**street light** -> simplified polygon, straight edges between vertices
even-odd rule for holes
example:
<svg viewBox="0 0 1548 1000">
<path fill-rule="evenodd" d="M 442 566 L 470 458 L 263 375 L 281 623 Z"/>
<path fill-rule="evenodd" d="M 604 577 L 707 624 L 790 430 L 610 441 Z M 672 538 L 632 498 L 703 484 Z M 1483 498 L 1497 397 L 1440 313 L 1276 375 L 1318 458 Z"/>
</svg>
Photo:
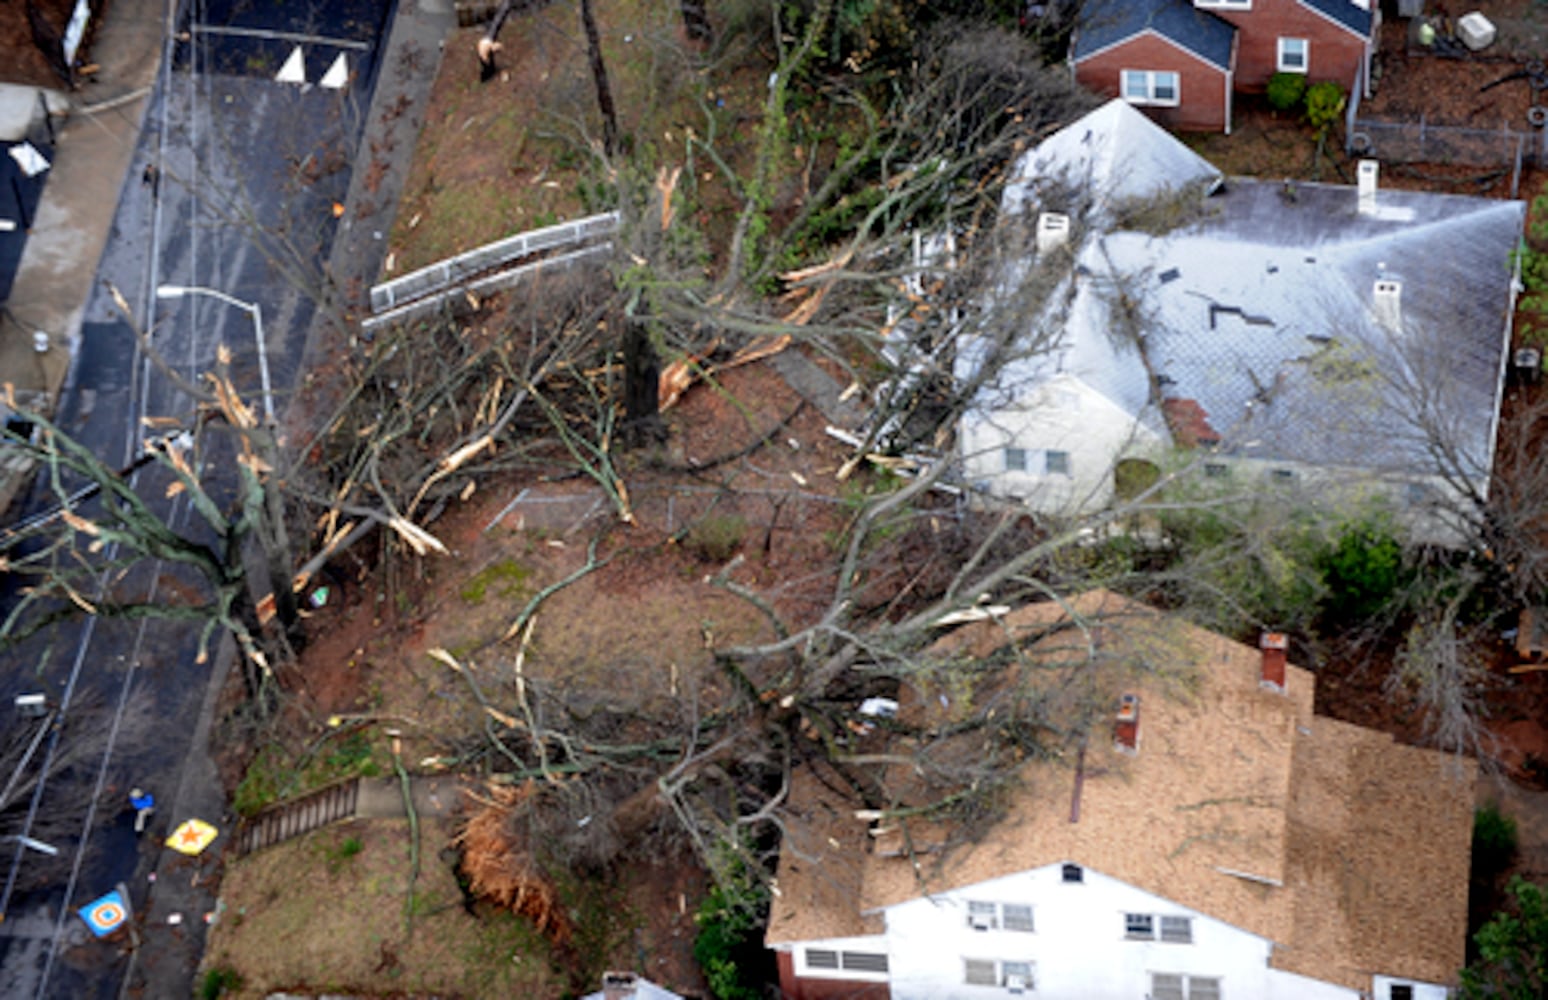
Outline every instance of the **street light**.
<svg viewBox="0 0 1548 1000">
<path fill-rule="evenodd" d="M 213 298 L 248 312 L 253 320 L 262 387 L 264 410 L 267 421 L 272 425 L 274 419 L 270 380 L 260 306 L 256 303 L 250 303 L 236 298 L 219 290 L 200 286 L 169 285 L 158 286 L 155 294 L 158 299 L 180 299 L 187 295 L 202 295 Z"/>
</svg>

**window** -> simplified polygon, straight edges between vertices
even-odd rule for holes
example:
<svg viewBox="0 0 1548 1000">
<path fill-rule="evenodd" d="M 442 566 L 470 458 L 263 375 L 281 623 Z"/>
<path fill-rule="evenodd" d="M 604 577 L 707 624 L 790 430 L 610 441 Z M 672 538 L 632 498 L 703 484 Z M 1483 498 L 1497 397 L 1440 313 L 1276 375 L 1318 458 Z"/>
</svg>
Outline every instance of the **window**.
<svg viewBox="0 0 1548 1000">
<path fill-rule="evenodd" d="M 804 952 L 804 962 L 806 970 L 822 970 L 873 975 L 878 974 L 885 975 L 888 971 L 888 960 L 885 953 L 874 953 L 806 948 Z"/>
<path fill-rule="evenodd" d="M 1204 464 L 1204 473 L 1207 478 L 1218 479 L 1222 479 L 1229 478 L 1230 472 L 1230 466 L 1224 463 L 1212 462 Z"/>
<path fill-rule="evenodd" d="M 1221 1000 L 1220 979 L 1210 977 L 1195 977 L 1191 976 L 1187 978 L 1188 994 L 1188 1000 Z"/>
<path fill-rule="evenodd" d="M 1160 922 L 1160 938 L 1163 942 L 1172 943 L 1192 943 L 1191 918 L 1187 917 L 1167 916 L 1162 916 Z"/>
<path fill-rule="evenodd" d="M 1047 475 L 1070 475 L 1070 455 L 1067 451 L 1050 450 L 1045 453 L 1045 467 Z"/>
<path fill-rule="evenodd" d="M 1277 70 L 1284 72 L 1306 73 L 1309 62 L 1309 41 L 1301 38 L 1278 38 Z"/>
<path fill-rule="evenodd" d="M 888 969 L 888 960 L 885 953 L 869 953 L 845 951 L 840 953 L 842 969 L 846 971 L 872 973 L 886 973 Z"/>
<path fill-rule="evenodd" d="M 976 930 L 989 930 L 998 927 L 996 903 L 990 902 L 985 902 L 969 901 L 968 906 L 968 925 Z"/>
<path fill-rule="evenodd" d="M 1029 962 L 1007 961 L 1001 964 L 1000 985 L 1027 990 L 1034 989 L 1033 972 L 1033 964 Z"/>
<path fill-rule="evenodd" d="M 838 969 L 838 952 L 830 950 L 806 949 L 805 954 L 807 968 L 818 969 Z"/>
<path fill-rule="evenodd" d="M 1025 449 L 1011 447 L 1007 447 L 1003 450 L 1005 471 L 1025 471 L 1027 467 L 1027 453 Z"/>
<path fill-rule="evenodd" d="M 1125 913 L 1125 937 L 1133 939 L 1154 939 L 1154 919 L 1151 914 L 1131 913 Z"/>
<path fill-rule="evenodd" d="M 1123 98 L 1130 103 L 1155 105 L 1174 106 L 1179 103 L 1179 78 L 1176 72 L 1132 70 L 1124 70 L 1121 74 L 1121 89 Z"/>
<path fill-rule="evenodd" d="M 1293 483 L 1296 478 L 1296 474 L 1294 470 L 1283 468 L 1276 468 L 1271 471 L 1270 476 L 1276 483 L 1283 484 Z"/>
<path fill-rule="evenodd" d="M 1034 979 L 1035 967 L 1033 962 L 1024 961 L 964 958 L 964 983 L 968 985 L 1017 988 L 1029 991 L 1035 989 Z"/>
<path fill-rule="evenodd" d="M 1009 931 L 1032 932 L 1034 928 L 1032 906 L 1023 904 L 1002 904 L 1002 926 Z"/>
<path fill-rule="evenodd" d="M 1179 974 L 1151 973 L 1150 1000 L 1221 1000 L 1220 978 L 1189 976 Z"/>
<path fill-rule="evenodd" d="M 1388 994 L 1389 1000 L 1414 1000 L 1414 989 L 1412 985 L 1408 984 L 1390 984 Z"/>
<path fill-rule="evenodd" d="M 1083 883 L 1083 870 L 1080 865 L 1071 863 L 1065 863 L 1062 867 L 1062 881 L 1066 883 Z"/>
</svg>

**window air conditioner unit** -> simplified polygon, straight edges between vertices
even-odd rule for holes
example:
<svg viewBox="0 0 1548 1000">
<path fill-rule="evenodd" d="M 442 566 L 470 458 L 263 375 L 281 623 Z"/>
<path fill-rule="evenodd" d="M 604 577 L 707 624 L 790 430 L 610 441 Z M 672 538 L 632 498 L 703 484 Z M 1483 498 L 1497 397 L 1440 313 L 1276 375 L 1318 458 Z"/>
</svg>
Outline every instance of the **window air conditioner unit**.
<svg viewBox="0 0 1548 1000">
<path fill-rule="evenodd" d="M 987 915 L 979 914 L 974 914 L 969 916 L 969 924 L 974 930 L 985 931 L 992 929 L 993 925 L 993 918 Z"/>
<path fill-rule="evenodd" d="M 1022 994 L 1026 992 L 1027 986 L 1025 977 L 1018 975 L 1011 975 L 1006 977 L 1006 987 L 1009 993 L 1016 994 Z"/>
</svg>

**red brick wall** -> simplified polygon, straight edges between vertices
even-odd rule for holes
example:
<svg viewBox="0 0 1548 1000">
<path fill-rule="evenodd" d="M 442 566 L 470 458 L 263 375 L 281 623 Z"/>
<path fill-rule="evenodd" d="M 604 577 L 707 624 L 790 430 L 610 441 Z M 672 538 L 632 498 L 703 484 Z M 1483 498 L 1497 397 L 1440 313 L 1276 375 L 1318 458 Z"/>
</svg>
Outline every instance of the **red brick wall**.
<svg viewBox="0 0 1548 1000">
<path fill-rule="evenodd" d="M 1235 86 L 1241 91 L 1261 92 L 1277 68 L 1277 44 L 1280 37 L 1307 38 L 1310 45 L 1310 58 L 1307 75 L 1309 83 L 1332 79 L 1347 90 L 1352 87 L 1364 53 L 1364 42 L 1350 31 L 1294 0 L 1254 0 L 1250 10 L 1234 12 L 1215 9 L 1211 12 L 1238 27 L 1238 52 Z"/>
<path fill-rule="evenodd" d="M 782 1000 L 891 1000 L 890 988 L 887 984 L 804 977 L 796 977 L 793 952 L 779 951 L 776 956 L 779 971 Z"/>
<path fill-rule="evenodd" d="M 1223 130 L 1227 127 L 1226 76 L 1224 72 L 1161 38 L 1147 33 L 1076 63 L 1076 79 L 1083 87 L 1108 97 L 1121 96 L 1120 75 L 1123 70 L 1171 71 L 1179 74 L 1179 106 L 1135 105 L 1158 123 L 1169 128 L 1184 130 Z"/>
</svg>

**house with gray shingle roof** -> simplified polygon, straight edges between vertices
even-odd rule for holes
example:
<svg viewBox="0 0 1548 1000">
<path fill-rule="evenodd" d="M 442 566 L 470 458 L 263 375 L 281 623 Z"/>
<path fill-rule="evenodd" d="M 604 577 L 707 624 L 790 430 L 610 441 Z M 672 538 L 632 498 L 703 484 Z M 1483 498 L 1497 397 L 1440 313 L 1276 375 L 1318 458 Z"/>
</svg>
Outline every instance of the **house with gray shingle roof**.
<svg viewBox="0 0 1548 1000">
<path fill-rule="evenodd" d="M 1069 56 L 1078 81 L 1089 89 L 1128 101 L 1170 128 L 1230 131 L 1233 92 L 1262 92 L 1275 72 L 1304 74 L 1309 83 L 1331 80 L 1349 91 L 1366 85 L 1380 21 L 1379 9 L 1367 0 L 1086 0 Z"/>
<path fill-rule="evenodd" d="M 1327 500 L 1377 491 L 1423 520 L 1454 496 L 1488 496 L 1516 287 L 1512 263 L 1526 211 L 1518 201 L 1381 189 L 1375 162 L 1361 164 L 1362 186 L 1220 179 L 1127 104 L 1115 100 L 1053 136 L 1026 156 L 1004 198 L 1009 214 L 1068 213 L 1075 238 L 1060 247 L 1027 248 L 1028 266 L 1053 268 L 1061 285 L 1037 315 L 1026 317 L 1026 340 L 1047 346 L 1002 364 L 958 427 L 965 478 L 990 492 L 1050 513 L 1098 509 L 1114 500 L 1118 466 L 1150 463 L 1157 471 L 1187 462 L 1250 493 L 1278 484 Z M 985 352 L 968 350 L 957 358 L 958 377 L 974 379 Z M 1144 226 L 1146 204 L 1166 206 L 1164 226 Z M 1445 542 L 1447 526 L 1427 523 L 1420 533 Z M 1170 158 L 1155 147 L 1176 145 Z"/>
</svg>

